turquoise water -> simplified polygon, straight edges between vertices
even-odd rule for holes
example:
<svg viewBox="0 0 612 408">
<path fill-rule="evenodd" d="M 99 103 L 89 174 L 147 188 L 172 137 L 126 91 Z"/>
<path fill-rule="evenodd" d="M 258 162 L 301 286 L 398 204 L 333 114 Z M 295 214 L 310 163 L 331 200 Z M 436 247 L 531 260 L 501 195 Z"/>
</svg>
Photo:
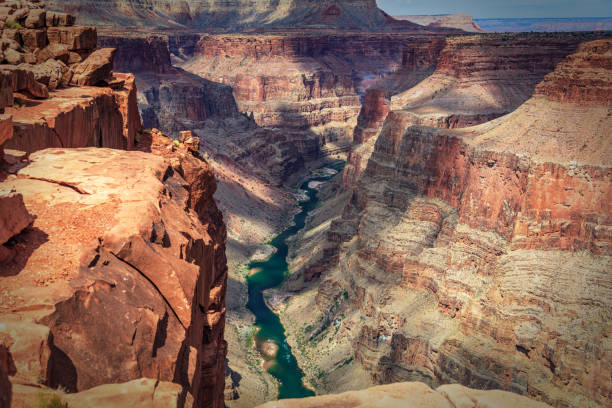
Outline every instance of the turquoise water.
<svg viewBox="0 0 612 408">
<path fill-rule="evenodd" d="M 268 371 L 280 382 L 278 399 L 293 398 L 300 398 L 313 396 L 314 392 L 304 387 L 303 382 L 304 373 L 299 367 L 290 347 L 286 341 L 285 331 L 277 315 L 270 310 L 265 303 L 262 292 L 266 289 L 278 286 L 288 277 L 289 271 L 286 259 L 288 252 L 287 239 L 294 235 L 304 227 L 306 218 L 309 212 L 316 208 L 318 201 L 316 190 L 307 186 L 312 181 L 327 181 L 334 175 L 325 176 L 314 176 L 306 180 L 300 188 L 308 194 L 308 200 L 300 203 L 301 211 L 294 217 L 294 225 L 273 239 L 270 244 L 276 248 L 276 252 L 268 260 L 261 262 L 252 262 L 248 268 L 258 270 L 247 278 L 249 299 L 246 307 L 256 316 L 255 326 L 259 329 L 254 338 L 258 348 L 267 341 L 271 341 L 278 345 L 279 349 L 275 359 L 269 362 Z M 340 171 L 345 163 L 338 162 L 324 167 Z"/>
</svg>

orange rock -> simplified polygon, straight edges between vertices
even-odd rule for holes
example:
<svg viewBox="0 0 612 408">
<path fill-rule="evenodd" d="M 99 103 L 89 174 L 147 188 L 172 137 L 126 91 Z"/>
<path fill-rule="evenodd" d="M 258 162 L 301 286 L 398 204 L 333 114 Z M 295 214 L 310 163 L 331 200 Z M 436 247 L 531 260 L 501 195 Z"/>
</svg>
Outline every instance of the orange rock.
<svg viewBox="0 0 612 408">
<path fill-rule="evenodd" d="M 441 387 L 434 391 L 423 383 L 399 383 L 381 386 L 359 391 L 351 391 L 336 395 L 328 395 L 299 399 L 282 400 L 261 405 L 260 408 L 314 408 L 323 407 L 346 408 L 452 408 L 458 407 L 465 408 L 512 408 L 516 407 L 535 408 L 545 408 L 551 406 L 524 397 L 501 391 L 478 391 L 455 385 Z"/>
<path fill-rule="evenodd" d="M 225 255 L 225 228 L 212 196 L 215 189 L 214 177 L 206 163 L 187 152 L 168 153 L 174 160 L 147 153 L 95 148 L 85 149 L 48 149 L 31 154 L 27 166 L 0 183 L 0 190 L 22 192 L 27 209 L 37 216 L 33 227 L 18 238 L 14 260 L 3 266 L 0 287 L 2 302 L 0 313 L 0 335 L 4 333 L 14 340 L 10 349 L 17 371 L 12 378 L 22 384 L 36 384 L 41 377 L 45 385 L 54 389 L 60 386 L 71 392 L 89 391 L 65 397 L 76 405 L 91 398 L 101 402 L 124 401 L 136 404 L 157 395 L 157 381 L 150 380 L 142 390 L 134 380 L 144 377 L 179 383 L 169 386 L 168 399 L 184 397 L 184 387 L 196 406 L 222 408 L 226 345 L 223 339 L 227 269 Z M 214 290 L 216 302 L 210 302 L 208 294 Z M 104 385 L 132 381 L 131 385 Z M 184 350 L 195 350 L 194 356 L 188 356 Z M 126 179 L 133 185 L 125 189 Z"/>
<path fill-rule="evenodd" d="M 71 85 L 87 86 L 96 85 L 109 81 L 111 76 L 116 49 L 112 48 L 103 48 L 95 51 L 82 62 L 77 64 L 72 67 L 74 74 L 71 81 Z"/>
</svg>

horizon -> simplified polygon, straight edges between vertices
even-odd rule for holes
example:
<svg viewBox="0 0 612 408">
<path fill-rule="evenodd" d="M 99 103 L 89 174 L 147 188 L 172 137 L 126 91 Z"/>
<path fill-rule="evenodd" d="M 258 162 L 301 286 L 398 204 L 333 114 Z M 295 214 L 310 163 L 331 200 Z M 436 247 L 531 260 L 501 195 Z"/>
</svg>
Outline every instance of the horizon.
<svg viewBox="0 0 612 408">
<path fill-rule="evenodd" d="M 430 15 L 469 14 L 475 19 L 522 19 L 535 18 L 540 19 L 545 18 L 560 19 L 599 18 L 612 18 L 612 5 L 606 0 L 586 0 L 579 4 L 567 1 L 545 0 L 536 1 L 526 4 L 521 0 L 506 0 L 502 5 L 498 2 L 490 2 L 483 0 L 466 0 L 462 2 L 458 2 L 451 0 L 441 0 L 434 2 L 423 0 L 377 0 L 378 7 L 393 16 Z M 555 10 L 553 14 L 548 14 L 551 10 Z"/>
</svg>

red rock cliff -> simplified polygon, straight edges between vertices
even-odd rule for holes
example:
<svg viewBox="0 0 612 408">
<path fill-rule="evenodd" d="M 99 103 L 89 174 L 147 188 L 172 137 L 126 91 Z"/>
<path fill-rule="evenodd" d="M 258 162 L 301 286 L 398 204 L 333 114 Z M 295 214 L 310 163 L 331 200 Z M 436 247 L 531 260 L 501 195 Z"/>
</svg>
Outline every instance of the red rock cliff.
<svg viewBox="0 0 612 408">
<path fill-rule="evenodd" d="M 222 407 L 226 348 L 223 338 L 225 289 L 227 272 L 225 256 L 225 227 L 212 198 L 215 188 L 214 176 L 205 163 L 188 153 L 164 154 L 168 158 L 137 152 L 91 148 L 87 149 L 48 149 L 31 155 L 16 175 L 11 175 L 0 185 L 3 191 L 13 190 L 22 192 L 27 210 L 37 218 L 33 224 L 14 237 L 10 247 L 15 253 L 12 262 L 3 265 L 0 285 L 3 290 L 2 332 L 11 340 L 8 346 L 17 368 L 10 379 L 20 384 L 36 384 L 40 381 L 53 388 L 60 386 L 72 393 L 105 384 L 125 382 L 144 377 L 179 383 L 188 393 L 184 404 L 196 407 Z M 17 403 L 28 397 L 24 389 L 14 393 Z M 132 187 L 124 188 L 125 179 Z"/>
<path fill-rule="evenodd" d="M 213 199 L 216 185 L 211 168 L 197 153 L 180 146 L 177 150 L 167 138 L 147 142 L 138 112 L 134 75 L 112 73 L 114 49 L 95 50 L 95 29 L 71 27 L 72 16 L 45 12 L 37 2 L 22 17 L 22 22 L 26 27 L 31 16 L 40 16 L 41 38 L 52 44 L 34 53 L 47 59 L 17 66 L 0 65 L 0 109 L 7 112 L 0 117 L 0 268 L 1 307 L 0 314 L 0 383 L 4 392 L 6 374 L 12 384 L 12 407 L 27 407 L 38 404 L 39 393 L 56 393 L 71 406 L 104 405 L 147 407 L 154 401 L 161 406 L 223 407 L 226 345 L 224 340 L 226 280 L 225 225 Z M 54 64 L 77 80 L 54 82 L 55 73 L 46 76 L 44 69 Z M 64 65 L 63 57 L 85 59 Z M 154 153 L 128 151 L 138 142 L 138 148 Z M 53 391 L 59 387 L 72 394 Z"/>
<path fill-rule="evenodd" d="M 336 310 L 327 321 L 339 321 L 334 349 L 354 350 L 354 358 L 376 384 L 419 379 L 433 385 L 457 382 L 470 387 L 507 390 L 530 396 L 557 407 L 582 406 L 596 407 L 609 405 L 610 348 L 607 341 L 610 289 L 607 279 L 610 269 L 612 210 L 610 206 L 612 175 L 610 121 L 610 39 L 585 43 L 540 84 L 535 95 L 508 115 L 475 127 L 450 130 L 414 125 L 412 111 L 390 112 L 365 170 L 342 217 L 328 235 L 342 242 L 338 256 L 338 270 L 331 270 L 320 285 L 316 300 L 322 311 Z"/>
<path fill-rule="evenodd" d="M 387 95 L 385 103 L 389 105 L 390 110 L 406 110 L 412 113 L 411 123 L 442 128 L 457 128 L 476 125 L 496 118 L 512 111 L 532 96 L 536 85 L 565 57 L 576 50 L 580 42 L 597 36 L 588 34 L 570 34 L 502 35 L 498 34 L 457 37 L 449 37 L 435 62 L 436 71 L 420 83 L 409 82 L 401 89 L 396 82 L 382 83 L 371 89 L 375 93 L 384 90 Z M 349 162 L 345 171 L 345 186 L 351 187 L 365 167 L 375 141 L 366 143 L 370 137 L 377 137 L 382 127 L 381 118 L 369 118 L 368 112 L 377 108 L 370 108 L 361 112 L 356 131 L 354 153 L 349 154 Z M 409 57 L 405 57 L 405 64 L 412 60 L 412 52 L 408 52 Z M 366 103 L 382 103 L 375 99 L 366 99 Z"/>
</svg>

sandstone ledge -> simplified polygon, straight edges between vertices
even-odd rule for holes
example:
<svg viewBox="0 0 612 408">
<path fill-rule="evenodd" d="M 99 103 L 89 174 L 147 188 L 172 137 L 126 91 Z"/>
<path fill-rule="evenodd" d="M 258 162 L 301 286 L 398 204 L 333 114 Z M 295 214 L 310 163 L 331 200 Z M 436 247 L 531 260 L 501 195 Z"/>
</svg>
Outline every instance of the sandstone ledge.
<svg viewBox="0 0 612 408">
<path fill-rule="evenodd" d="M 323 407 L 346 408 L 485 408 L 545 408 L 549 405 L 507 392 L 501 391 L 480 391 L 471 389 L 458 385 L 444 385 L 434 391 L 425 384 L 413 382 L 414 383 L 400 383 L 381 386 L 359 391 L 351 391 L 336 395 L 329 395 L 298 399 L 282 400 L 261 405 L 260 408 L 316 408 Z"/>
<path fill-rule="evenodd" d="M 13 384 L 42 384 L 54 388 L 61 386 L 69 392 L 83 391 L 108 383 L 127 382 L 143 377 L 177 382 L 182 394 L 190 393 L 197 406 L 222 407 L 226 344 L 223 339 L 226 274 L 225 253 L 225 229 L 212 197 L 215 187 L 214 177 L 206 163 L 186 152 L 174 152 L 171 158 L 140 152 L 90 148 L 86 149 L 47 149 L 32 154 L 23 168 L 0 183 L 0 191 L 18 191 L 23 197 L 27 210 L 36 217 L 32 226 L 13 238 L 11 246 L 16 253 L 12 262 L 2 265 L 0 279 L 0 342 L 7 347 L 16 367 L 10 378 Z M 19 391 L 12 396 L 18 407 Z"/>
</svg>

